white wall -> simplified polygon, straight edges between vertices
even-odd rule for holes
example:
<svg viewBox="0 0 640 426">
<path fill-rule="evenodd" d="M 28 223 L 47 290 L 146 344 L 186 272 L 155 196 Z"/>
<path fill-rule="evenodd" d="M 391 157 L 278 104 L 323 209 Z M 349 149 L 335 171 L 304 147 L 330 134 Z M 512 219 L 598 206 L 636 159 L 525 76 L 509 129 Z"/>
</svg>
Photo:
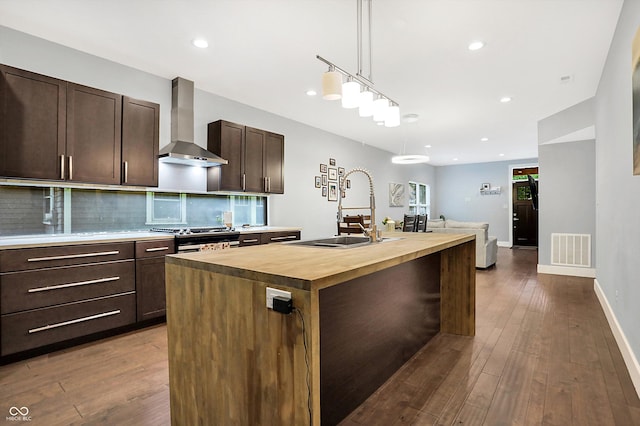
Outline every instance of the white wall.
<svg viewBox="0 0 640 426">
<path fill-rule="evenodd" d="M 592 268 L 596 267 L 595 248 L 596 244 L 595 213 L 595 140 L 560 143 L 539 146 L 539 240 L 538 245 L 539 249 L 538 264 L 543 265 L 551 265 L 551 233 L 564 233 L 587 234 L 591 235 L 592 241 Z"/>
<path fill-rule="evenodd" d="M 509 228 L 510 224 L 509 215 L 511 200 L 509 196 L 510 178 L 510 167 L 519 164 L 537 164 L 537 159 L 526 159 L 509 161 L 436 167 L 437 187 L 437 193 L 436 197 L 437 209 L 432 209 L 433 217 L 443 215 L 449 219 L 465 221 L 489 222 L 489 234 L 498 238 L 499 245 L 509 245 Z M 499 195 L 481 194 L 480 190 L 482 183 L 489 183 L 493 187 L 500 186 L 502 191 Z"/>
<path fill-rule="evenodd" d="M 321 197 L 320 190 L 314 187 L 314 176 L 319 175 L 319 163 L 327 164 L 330 158 L 336 159 L 337 165 L 348 170 L 354 167 L 364 167 L 372 173 L 374 178 L 378 226 L 386 215 L 400 219 L 408 207 L 388 207 L 388 183 L 407 183 L 412 180 L 435 186 L 435 172 L 433 167 L 428 165 L 399 166 L 391 164 L 390 159 L 392 154 L 288 119 L 199 90 L 195 81 L 196 90 L 194 98 L 195 118 L 195 143 L 206 148 L 206 127 L 209 122 L 222 119 L 240 123 L 285 135 L 285 195 L 270 195 L 269 224 L 277 226 L 299 226 L 303 228 L 303 239 L 331 235 L 336 232 L 337 202 L 329 202 Z M 171 77 L 163 78 L 0 26 L 0 63 L 126 95 L 155 102 L 160 104 L 160 148 L 170 141 Z M 207 190 L 204 170 L 183 166 L 162 164 L 159 170 L 160 188 L 200 192 Z M 352 189 L 348 190 L 344 205 L 369 205 L 369 186 L 363 174 L 352 175 Z"/>
<path fill-rule="evenodd" d="M 625 0 L 596 95 L 596 232 L 598 243 L 596 249 L 598 260 L 596 279 L 604 294 L 636 359 L 640 354 L 640 310 L 638 306 L 640 297 L 640 176 L 632 176 L 632 119 L 631 42 L 635 33 L 640 26 L 640 0 Z M 640 379 L 636 375 L 636 389 L 639 389 Z"/>
</svg>

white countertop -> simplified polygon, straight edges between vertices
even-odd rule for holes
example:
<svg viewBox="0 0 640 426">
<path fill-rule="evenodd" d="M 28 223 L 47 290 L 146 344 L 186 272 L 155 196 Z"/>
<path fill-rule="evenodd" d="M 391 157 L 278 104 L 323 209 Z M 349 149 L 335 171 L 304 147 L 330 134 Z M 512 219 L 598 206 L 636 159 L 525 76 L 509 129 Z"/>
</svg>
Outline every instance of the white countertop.
<svg viewBox="0 0 640 426">
<path fill-rule="evenodd" d="M 84 233 L 58 234 L 50 234 L 19 236 L 0 237 L 0 250 L 9 249 L 41 247 L 60 245 L 85 244 L 119 241 L 135 241 L 173 238 L 173 234 L 169 233 L 142 231 L 124 231 L 120 232 L 106 232 Z M 300 231 L 302 228 L 292 227 L 258 226 L 248 228 L 236 227 L 235 230 L 241 233 L 254 233 L 288 231 Z"/>
<path fill-rule="evenodd" d="M 57 245 L 66 245 L 87 243 L 95 243 L 119 241 L 132 241 L 162 239 L 169 239 L 173 238 L 173 234 L 167 233 L 139 231 L 123 232 L 107 232 L 64 234 L 51 234 L 28 236 L 22 236 L 0 237 L 0 250 L 7 249 L 39 247 Z"/>
<path fill-rule="evenodd" d="M 239 226 L 234 229 L 242 233 L 255 233 L 272 232 L 300 231 L 303 229 L 299 227 L 288 227 L 266 226 L 253 226 L 246 228 L 241 227 L 243 226 Z"/>
</svg>

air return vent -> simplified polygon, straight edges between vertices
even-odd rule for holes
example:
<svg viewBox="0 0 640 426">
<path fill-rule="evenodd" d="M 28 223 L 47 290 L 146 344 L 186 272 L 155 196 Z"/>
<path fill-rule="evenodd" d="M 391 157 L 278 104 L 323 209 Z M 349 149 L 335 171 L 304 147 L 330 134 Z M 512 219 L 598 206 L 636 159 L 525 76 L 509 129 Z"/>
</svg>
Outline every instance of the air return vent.
<svg viewBox="0 0 640 426">
<path fill-rule="evenodd" d="M 591 234 L 579 234 L 551 233 L 551 265 L 585 267 L 591 267 Z"/>
</svg>

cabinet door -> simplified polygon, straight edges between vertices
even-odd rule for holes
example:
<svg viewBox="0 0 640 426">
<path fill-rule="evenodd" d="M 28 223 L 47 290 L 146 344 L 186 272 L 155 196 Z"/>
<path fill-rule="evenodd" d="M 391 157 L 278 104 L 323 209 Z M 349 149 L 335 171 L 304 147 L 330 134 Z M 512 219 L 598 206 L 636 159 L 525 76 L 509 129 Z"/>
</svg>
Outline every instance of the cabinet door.
<svg viewBox="0 0 640 426">
<path fill-rule="evenodd" d="M 165 258 L 163 256 L 136 260 L 136 285 L 137 307 L 137 321 L 141 321 L 162 316 L 166 314 L 165 277 Z"/>
<path fill-rule="evenodd" d="M 122 183 L 126 185 L 136 185 L 152 187 L 158 186 L 158 161 L 159 139 L 159 104 L 123 97 L 122 128 Z"/>
<path fill-rule="evenodd" d="M 265 144 L 266 132 L 258 129 L 247 127 L 245 137 L 244 172 L 245 185 L 244 190 L 248 192 L 266 192 L 266 187 L 264 169 L 264 156 L 263 158 Z"/>
<path fill-rule="evenodd" d="M 267 232 L 262 234 L 262 238 L 261 243 L 266 244 L 289 241 L 300 240 L 300 235 L 301 235 L 300 231 L 279 231 L 277 232 Z"/>
<path fill-rule="evenodd" d="M 221 120 L 208 124 L 208 150 L 227 160 L 228 164 L 219 167 L 219 187 L 209 189 L 212 190 L 243 191 L 243 183 L 244 155 L 245 126 Z"/>
<path fill-rule="evenodd" d="M 67 179 L 73 181 L 110 184 L 120 184 L 122 97 L 121 95 L 79 85 L 68 83 L 67 98 Z"/>
<path fill-rule="evenodd" d="M 264 154 L 264 163 L 265 175 L 267 179 L 267 185 L 266 192 L 282 194 L 284 193 L 284 136 L 278 134 L 267 132 L 266 134 Z"/>
<path fill-rule="evenodd" d="M 66 98 L 66 82 L 34 73 L 5 66 L 0 66 L 0 176 L 61 180 L 61 156 L 65 154 Z"/>
<path fill-rule="evenodd" d="M 239 238 L 240 247 L 255 245 L 259 245 L 262 244 L 262 235 L 264 234 L 258 233 L 249 233 L 245 234 L 241 234 Z"/>
</svg>

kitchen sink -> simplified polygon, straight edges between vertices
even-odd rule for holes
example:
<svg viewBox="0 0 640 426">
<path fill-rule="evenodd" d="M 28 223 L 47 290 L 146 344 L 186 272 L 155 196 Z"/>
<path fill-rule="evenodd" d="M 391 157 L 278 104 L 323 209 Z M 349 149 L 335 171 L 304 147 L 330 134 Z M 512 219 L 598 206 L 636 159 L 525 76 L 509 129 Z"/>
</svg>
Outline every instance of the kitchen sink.
<svg viewBox="0 0 640 426">
<path fill-rule="evenodd" d="M 333 237 L 311 240 L 296 241 L 287 244 L 304 246 L 319 247 L 342 248 L 350 248 L 373 244 L 368 237 L 344 236 L 337 236 Z M 393 238 L 383 238 L 380 242 L 399 240 L 398 236 Z"/>
</svg>

